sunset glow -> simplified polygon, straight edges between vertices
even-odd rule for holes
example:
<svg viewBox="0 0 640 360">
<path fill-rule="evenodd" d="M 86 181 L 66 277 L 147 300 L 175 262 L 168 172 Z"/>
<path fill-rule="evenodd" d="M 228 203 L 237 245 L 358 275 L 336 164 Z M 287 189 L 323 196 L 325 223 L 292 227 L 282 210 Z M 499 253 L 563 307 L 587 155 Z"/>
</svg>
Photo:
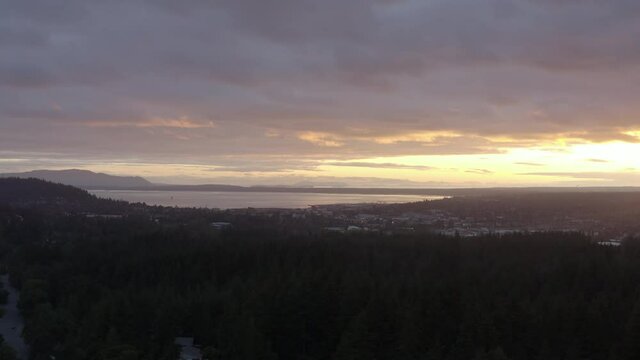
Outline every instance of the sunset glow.
<svg viewBox="0 0 640 360">
<path fill-rule="evenodd" d="M 571 1 L 453 1 L 374 0 L 303 2 L 286 1 L 268 6 L 257 0 L 219 1 L 214 4 L 127 2 L 112 3 L 69 1 L 59 9 L 48 6 L 9 6 L 10 12 L 1 12 L 0 63 L 0 172 L 78 168 L 118 175 L 140 175 L 161 183 L 298 184 L 382 187 L 613 186 L 640 185 L 640 107 L 637 100 L 640 84 L 637 40 L 640 34 L 637 2 L 619 0 L 602 3 Z"/>
</svg>

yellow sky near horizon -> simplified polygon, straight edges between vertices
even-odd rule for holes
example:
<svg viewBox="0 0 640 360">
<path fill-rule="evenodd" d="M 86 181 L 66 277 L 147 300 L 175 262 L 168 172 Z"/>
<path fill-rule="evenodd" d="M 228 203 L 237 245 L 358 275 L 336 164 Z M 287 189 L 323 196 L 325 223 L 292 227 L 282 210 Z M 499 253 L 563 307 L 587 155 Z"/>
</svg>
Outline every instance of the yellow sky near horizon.
<svg viewBox="0 0 640 360">
<path fill-rule="evenodd" d="M 239 7 L 236 1 L 182 2 L 173 9 L 147 2 L 70 2 L 62 12 L 17 0 L 1 13 L 8 34 L 28 34 L 3 43 L 0 70 L 0 173 L 78 168 L 118 175 L 139 175 L 161 183 L 202 183 L 394 187 L 524 186 L 611 186 L 640 185 L 640 105 L 640 60 L 638 45 L 640 2 L 631 0 L 593 1 L 515 1 L 439 0 L 421 1 L 335 0 L 269 3 L 263 10 L 265 1 L 251 0 Z"/>
<path fill-rule="evenodd" d="M 155 181 L 170 183 L 205 183 L 209 182 L 234 183 L 241 185 L 274 184 L 289 184 L 307 179 L 343 179 L 354 186 L 363 186 L 356 179 L 376 179 L 369 182 L 370 186 L 444 187 L 457 186 L 564 186 L 631 186 L 640 184 L 640 156 L 640 143 L 613 142 L 560 145 L 556 142 L 539 147 L 506 148 L 499 152 L 488 154 L 401 156 L 373 157 L 348 160 L 332 159 L 303 160 L 291 169 L 263 169 L 256 171 L 208 165 L 203 163 L 154 163 L 134 160 L 122 161 L 69 162 L 58 165 L 59 169 L 73 167 L 119 175 L 139 175 Z M 0 166 L 9 163 L 11 159 L 0 160 Z M 407 181 L 404 185 L 392 180 Z"/>
</svg>

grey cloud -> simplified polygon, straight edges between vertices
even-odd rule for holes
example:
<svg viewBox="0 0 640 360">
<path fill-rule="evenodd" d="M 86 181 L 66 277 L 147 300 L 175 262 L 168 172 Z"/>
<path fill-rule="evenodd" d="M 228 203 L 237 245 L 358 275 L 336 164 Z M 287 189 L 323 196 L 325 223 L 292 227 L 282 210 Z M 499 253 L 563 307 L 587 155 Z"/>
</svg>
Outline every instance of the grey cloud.
<svg viewBox="0 0 640 360">
<path fill-rule="evenodd" d="M 48 86 L 54 83 L 53 77 L 46 71 L 36 66 L 25 64 L 8 64 L 4 65 L 0 64 L 0 86 L 4 86 L 21 88 L 24 87 L 39 87 Z"/>
<path fill-rule="evenodd" d="M 276 159 L 253 159 L 245 157 L 233 157 L 217 159 L 213 165 L 215 166 L 208 171 L 215 172 L 220 172 L 261 173 L 280 173 L 289 172 L 297 170 L 315 171 L 320 163 L 312 159 L 306 160 L 301 160 L 293 158 L 287 158 L 279 157 Z"/>
<path fill-rule="evenodd" d="M 505 147 L 529 146 L 560 135 L 580 141 L 640 141 L 624 131 L 638 126 L 637 94 L 640 89 L 639 61 L 640 3 L 635 0 L 587 1 L 515 0 L 417 0 L 395 1 L 355 0 L 309 0 L 125 1 L 69 0 L 59 4 L 44 0 L 0 0 L 0 51 L 0 151 L 49 151 L 115 158 L 171 159 L 214 163 L 224 156 L 241 156 L 352 160 L 369 156 L 498 153 Z M 459 135 L 425 140 L 408 139 L 382 145 L 375 139 L 384 135 L 398 136 L 431 131 L 450 131 Z M 342 146 L 333 148 L 299 139 L 296 134 L 306 131 L 323 132 L 340 139 Z M 216 123 L 215 127 L 188 128 L 146 126 L 157 119 L 179 119 L 184 117 L 201 124 Z M 238 164 L 236 171 L 287 169 L 284 160 L 281 165 Z M 280 137 L 264 136 L 269 129 L 279 131 Z M 501 136 L 513 138 L 507 142 L 490 139 Z M 133 126 L 105 126 L 111 123 Z"/>
<path fill-rule="evenodd" d="M 63 2 L 53 2 L 45 0 L 29 0 L 25 1 L 17 0 L 1 0 L 0 6 L 4 9 L 2 17 L 16 21 L 31 22 L 49 25 L 59 25 L 79 21 L 87 15 L 87 9 L 83 0 L 66 0 Z"/>
<path fill-rule="evenodd" d="M 20 28 L 15 28 L 5 25 L 0 25 L 0 46 L 9 46 L 21 48 L 24 47 L 30 47 L 43 46 L 47 40 L 46 35 L 42 33 L 29 28 L 30 27 Z"/>
<path fill-rule="evenodd" d="M 170 72 L 241 81 L 295 74 L 328 75 L 367 83 L 367 79 L 399 74 L 416 74 L 431 67 L 507 63 L 518 63 L 562 69 L 637 63 L 639 52 L 634 41 L 639 30 L 629 11 L 622 11 L 632 6 L 628 0 L 614 0 L 606 3 L 584 2 L 567 9 L 548 2 L 498 1 L 408 1 L 386 4 L 372 0 L 336 1 L 291 0 L 283 1 L 228 0 L 208 2 L 192 1 L 178 3 L 133 1 L 129 2 L 65 2 L 65 6 L 53 6 L 45 1 L 5 0 L 6 8 L 39 24 L 50 40 L 45 50 L 64 69 L 66 62 L 87 62 L 95 72 L 112 63 L 127 75 L 137 72 Z M 77 20 L 66 26 L 51 25 L 48 19 Z M 509 18 L 496 17 L 496 9 L 511 8 Z"/>
<path fill-rule="evenodd" d="M 432 170 L 434 167 L 427 166 L 415 165 L 411 165 L 392 163 L 385 163 L 363 162 L 355 162 L 332 162 L 324 163 L 323 165 L 335 166 L 350 167 L 378 168 L 383 169 L 399 169 L 422 170 Z"/>
</svg>

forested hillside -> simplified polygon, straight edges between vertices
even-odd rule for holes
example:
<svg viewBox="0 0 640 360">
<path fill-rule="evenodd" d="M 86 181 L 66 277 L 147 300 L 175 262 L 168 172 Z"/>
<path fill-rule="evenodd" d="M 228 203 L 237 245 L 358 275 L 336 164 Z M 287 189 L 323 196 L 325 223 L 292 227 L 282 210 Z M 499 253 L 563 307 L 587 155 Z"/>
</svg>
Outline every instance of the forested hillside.
<svg viewBox="0 0 640 360">
<path fill-rule="evenodd" d="M 14 207 L 29 208 L 36 208 L 40 211 L 51 211 L 60 213 L 69 212 L 83 212 L 88 213 L 92 212 L 121 213 L 134 209 L 134 207 L 125 202 L 98 198 L 81 189 L 72 186 L 54 183 L 34 178 L 25 179 L 15 178 L 0 178 L 0 206 L 5 206 L 10 205 Z"/>
<path fill-rule="evenodd" d="M 25 179 L 32 178 L 79 187 L 85 189 L 134 188 L 143 188 L 152 185 L 149 181 L 141 177 L 127 176 L 115 176 L 102 173 L 96 173 L 88 170 L 69 169 L 65 170 L 38 170 L 20 173 L 0 174 L 0 178 L 20 178 Z"/>
<path fill-rule="evenodd" d="M 22 289 L 21 308 L 27 318 L 26 337 L 38 360 L 53 354 L 65 359 L 175 359 L 174 337 L 189 335 L 219 359 L 636 359 L 640 319 L 637 288 L 640 281 L 640 247 L 631 241 L 623 248 L 603 248 L 578 235 L 546 234 L 480 238 L 339 236 L 326 238 L 280 237 L 267 234 L 233 232 L 221 235 L 204 228 L 161 228 L 153 224 L 131 220 L 99 220 L 89 223 L 71 218 L 33 230 L 26 222 L 3 227 L 3 244 L 20 245 L 10 264 L 13 282 Z M 54 242 L 47 236 L 57 234 Z"/>
<path fill-rule="evenodd" d="M 640 358 L 640 243 L 630 238 L 620 247 L 600 246 L 584 235 L 568 233 L 545 233 L 465 238 L 423 234 L 385 236 L 364 233 L 299 235 L 264 226 L 268 219 L 252 218 L 231 230 L 219 231 L 207 224 L 208 210 L 148 208 L 150 214 L 163 214 L 162 221 L 138 212 L 126 213 L 121 217 L 90 217 L 86 214 L 7 205 L 0 206 L 0 258 L 9 271 L 12 284 L 21 289 L 20 308 L 27 321 L 24 336 L 31 347 L 33 359 L 176 360 L 175 337 L 194 337 L 209 359 L 240 360 L 267 359 L 369 360 L 374 359 L 515 360 L 572 359 L 623 360 Z M 65 187 L 52 198 L 68 203 L 70 199 L 93 202 L 86 193 Z M 53 191 L 50 184 L 32 192 L 37 199 Z"/>
</svg>

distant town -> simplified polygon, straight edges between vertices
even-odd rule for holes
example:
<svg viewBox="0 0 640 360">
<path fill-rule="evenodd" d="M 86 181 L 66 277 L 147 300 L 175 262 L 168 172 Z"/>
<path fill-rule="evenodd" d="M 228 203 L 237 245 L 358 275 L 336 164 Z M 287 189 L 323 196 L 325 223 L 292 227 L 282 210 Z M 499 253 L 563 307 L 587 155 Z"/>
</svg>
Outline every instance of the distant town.
<svg viewBox="0 0 640 360">
<path fill-rule="evenodd" d="M 140 207 L 140 211 L 147 213 L 158 223 L 172 223 L 181 218 L 186 222 L 205 221 L 215 230 L 225 231 L 230 229 L 252 231 L 271 230 L 287 234 L 316 235 L 330 233 L 365 233 L 385 235 L 414 234 L 428 233 L 470 238 L 487 235 L 552 232 L 579 233 L 589 236 L 602 245 L 617 246 L 626 238 L 640 236 L 640 224 L 635 220 L 639 217 L 640 193 L 621 193 L 593 192 L 589 193 L 523 193 L 452 197 L 444 199 L 401 204 L 341 204 L 312 206 L 300 209 L 256 208 L 232 209 L 190 209 L 166 207 Z M 88 214 L 89 217 L 101 216 L 109 219 L 112 214 Z M 183 213 L 182 217 L 176 217 L 176 213 Z"/>
<path fill-rule="evenodd" d="M 211 226 L 221 230 L 233 227 L 233 220 L 248 216 L 272 219 L 273 223 L 294 232 L 315 233 L 324 232 L 347 233 L 373 233 L 389 235 L 431 232 L 449 236 L 474 237 L 492 234 L 500 235 L 518 233 L 547 232 L 577 232 L 591 236 L 602 244 L 617 245 L 626 237 L 640 235 L 640 228 L 634 224 L 630 224 L 626 227 L 613 229 L 611 225 L 601 219 L 568 215 L 551 218 L 533 216 L 523 219 L 515 219 L 507 214 L 488 214 L 484 212 L 462 215 L 455 212 L 438 208 L 439 202 L 444 200 L 434 200 L 412 205 L 423 205 L 419 210 L 409 211 L 401 211 L 406 206 L 381 204 L 343 204 L 312 206 L 305 209 L 249 209 L 221 210 L 219 219 L 226 220 L 212 222 Z"/>
</svg>

